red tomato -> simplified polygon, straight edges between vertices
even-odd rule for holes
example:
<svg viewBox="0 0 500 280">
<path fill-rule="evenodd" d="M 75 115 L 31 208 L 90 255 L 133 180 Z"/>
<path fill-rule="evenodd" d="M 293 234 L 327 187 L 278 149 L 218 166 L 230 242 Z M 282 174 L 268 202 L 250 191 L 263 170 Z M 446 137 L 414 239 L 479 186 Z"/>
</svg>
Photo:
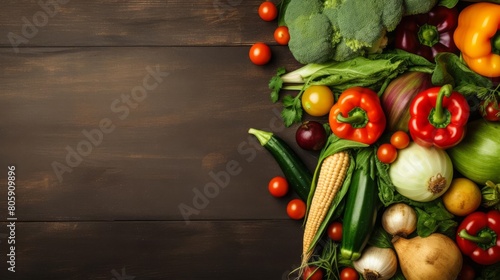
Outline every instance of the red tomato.
<svg viewBox="0 0 500 280">
<path fill-rule="evenodd" d="M 380 145 L 377 151 L 377 157 L 382 163 L 389 164 L 395 161 L 397 157 L 397 150 L 392 144 L 386 143 L 381 145 Z"/>
<path fill-rule="evenodd" d="M 406 132 L 402 131 L 398 131 L 394 133 L 393 133 L 390 139 L 390 143 L 396 148 L 399 149 L 403 149 L 407 147 L 409 145 L 410 141 L 409 135 Z"/>
<path fill-rule="evenodd" d="M 280 26 L 275 29 L 274 36 L 276 42 L 281 45 L 287 45 L 290 39 L 289 30 L 288 32 L 288 27 L 284 26 Z"/>
<path fill-rule="evenodd" d="M 276 176 L 270 180 L 268 185 L 268 189 L 272 196 L 277 197 L 282 197 L 286 195 L 288 193 L 289 187 L 287 180 L 284 177 L 280 176 Z"/>
<path fill-rule="evenodd" d="M 251 46 L 249 53 L 249 57 L 252 62 L 253 63 L 257 65 L 264 65 L 268 63 L 270 61 L 271 57 L 271 50 L 269 46 L 264 43 L 258 42 Z"/>
<path fill-rule="evenodd" d="M 334 222 L 330 224 L 327 230 L 328 236 L 334 241 L 340 241 L 342 237 L 343 226 L 342 225 L 340 222 Z"/>
<path fill-rule="evenodd" d="M 342 269 L 340 273 L 340 280 L 357 280 L 359 279 L 359 275 L 357 271 L 354 269 L 350 267 L 345 267 L 347 268 Z"/>
<path fill-rule="evenodd" d="M 475 277 L 475 273 L 474 269 L 471 265 L 467 263 L 463 263 L 462 268 L 458 276 L 457 280 L 473 280 Z"/>
<path fill-rule="evenodd" d="M 323 270 L 320 268 L 316 266 L 309 266 L 304 269 L 304 271 L 302 277 L 303 280 L 322 280 L 323 278 Z"/>
<path fill-rule="evenodd" d="M 295 220 L 299 220 L 303 218 L 304 218 L 306 211 L 306 205 L 302 200 L 297 198 L 290 201 L 287 206 L 287 213 L 290 218 Z"/>
<path fill-rule="evenodd" d="M 277 16 L 278 14 L 278 10 L 275 4 L 269 1 L 265 1 L 259 6 L 258 13 L 261 19 L 263 19 L 265 21 L 270 21 L 274 20 Z"/>
<path fill-rule="evenodd" d="M 500 121 L 500 108 L 498 102 L 492 101 L 491 101 L 487 103 L 483 100 L 481 103 L 481 114 L 485 120 L 490 121 Z"/>
</svg>

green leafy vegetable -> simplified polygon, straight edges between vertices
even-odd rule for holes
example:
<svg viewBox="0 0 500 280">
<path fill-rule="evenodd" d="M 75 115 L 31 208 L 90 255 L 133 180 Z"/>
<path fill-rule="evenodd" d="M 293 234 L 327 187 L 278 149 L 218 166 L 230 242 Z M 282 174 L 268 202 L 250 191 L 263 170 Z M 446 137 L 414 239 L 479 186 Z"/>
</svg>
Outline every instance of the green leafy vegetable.
<svg viewBox="0 0 500 280">
<path fill-rule="evenodd" d="M 481 99 L 486 99 L 497 91 L 492 88 L 493 84 L 491 80 L 474 72 L 456 55 L 452 53 L 444 52 L 439 54 L 435 57 L 436 67 L 432 76 L 432 83 L 435 85 L 440 85 L 451 84 L 455 90 L 466 96 L 476 96 Z"/>
<path fill-rule="evenodd" d="M 379 192 L 379 197 L 384 206 L 388 206 L 392 204 L 402 202 L 414 207 L 417 213 L 417 234 L 422 237 L 426 237 L 435 232 L 442 233 L 450 237 L 453 237 L 458 223 L 454 220 L 454 216 L 446 210 L 440 198 L 427 202 L 419 202 L 411 200 L 403 196 L 396 191 L 388 173 L 389 165 L 381 163 L 377 160 L 377 169 Z"/>
<path fill-rule="evenodd" d="M 301 121 L 302 117 L 301 95 L 305 89 L 312 85 L 322 85 L 329 86 L 337 96 L 346 89 L 356 86 L 371 88 L 376 91 L 381 95 L 391 80 L 395 78 L 406 71 L 420 71 L 428 73 L 432 72 L 435 66 L 431 63 L 419 56 L 398 50 L 396 51 L 364 57 L 358 57 L 342 62 L 333 62 L 322 64 L 308 64 L 291 72 L 285 74 L 284 68 L 279 68 L 275 76 L 270 79 L 269 86 L 271 93 L 271 101 L 276 102 L 279 98 L 279 94 L 280 90 L 298 90 L 299 92 L 294 96 L 288 95 L 283 98 L 283 102 L 284 108 L 282 114 L 285 125 L 288 126 Z"/>
</svg>

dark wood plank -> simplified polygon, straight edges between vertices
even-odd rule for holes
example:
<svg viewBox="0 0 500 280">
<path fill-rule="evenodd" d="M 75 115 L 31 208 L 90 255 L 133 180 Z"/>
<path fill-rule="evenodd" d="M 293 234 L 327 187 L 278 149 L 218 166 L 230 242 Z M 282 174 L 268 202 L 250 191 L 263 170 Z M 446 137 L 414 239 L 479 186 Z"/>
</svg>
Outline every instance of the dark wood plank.
<svg viewBox="0 0 500 280">
<path fill-rule="evenodd" d="M 65 48 L 61 49 L 35 48 L 26 53 L 12 55 L 5 49 L 0 51 L 0 120 L 0 142 L 5 148 L 0 151 L 0 184 L 4 185 L 8 165 L 17 165 L 17 183 L 18 215 L 22 220 L 43 221 L 66 220 L 183 220 L 187 216 L 191 219 L 227 219 L 286 218 L 284 200 L 278 202 L 267 194 L 267 180 L 282 173 L 272 158 L 246 133 L 249 127 L 272 130 L 287 140 L 313 168 L 316 156 L 299 150 L 294 141 L 294 128 L 285 129 L 279 117 L 280 104 L 273 104 L 269 101 L 268 80 L 279 65 L 293 65 L 293 59 L 286 53 L 278 52 L 274 61 L 266 67 L 254 66 L 247 60 L 245 48 L 220 47 L 164 48 Z M 146 93 L 143 100 L 134 101 L 130 96 L 130 105 L 123 99 L 135 89 L 142 87 L 145 77 L 150 85 L 158 85 Z M 0 204 L 6 203 L 6 188 L 0 188 Z M 158 68 L 162 76 L 151 78 L 149 73 Z M 200 198 L 199 192 L 208 192 L 208 199 Z M 181 215 L 180 207 L 193 215 Z M 111 133 L 101 132 L 108 130 L 107 125 L 115 128 Z"/>
<path fill-rule="evenodd" d="M 197 46 L 248 45 L 260 40 L 274 44 L 273 33 L 277 22 L 266 22 L 260 19 L 256 11 L 262 1 L 258 0 L 245 1 L 241 0 L 213 0 L 191 1 L 169 0 L 142 0 L 120 1 L 94 0 L 89 1 L 77 0 L 55 0 L 27 1 L 8 0 L 3 2 L 2 16 L 0 20 L 0 46 L 10 48 L 12 52 L 23 51 L 22 47 L 29 46 L 188 46 Z"/>
<path fill-rule="evenodd" d="M 296 221 L 268 220 L 270 221 L 216 221 L 194 222 L 189 225 L 179 222 L 56 222 L 49 223 L 37 222 L 28 223 L 18 222 L 16 226 L 16 273 L 7 272 L 6 256 L 7 246 L 5 235 L 0 235 L 0 246 L 3 258 L 0 267 L 0 278 L 4 280 L 35 279 L 69 280 L 98 279 L 133 279 L 137 280 L 156 279 L 196 280 L 207 279 L 283 279 L 300 262 L 301 240 L 301 223 Z M 5 234 L 6 224 L 0 223 L 0 234 Z"/>
</svg>

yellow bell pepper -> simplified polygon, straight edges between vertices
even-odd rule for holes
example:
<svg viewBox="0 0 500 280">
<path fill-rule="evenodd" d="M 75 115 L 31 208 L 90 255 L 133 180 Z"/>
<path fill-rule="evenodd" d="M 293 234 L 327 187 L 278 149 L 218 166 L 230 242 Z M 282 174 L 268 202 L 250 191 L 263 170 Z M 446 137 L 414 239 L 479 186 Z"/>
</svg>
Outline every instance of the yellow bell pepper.
<svg viewBox="0 0 500 280">
<path fill-rule="evenodd" d="M 481 75 L 488 77 L 500 77 L 500 5 L 486 2 L 481 2 L 470 5 L 461 11 L 458 21 L 458 26 L 454 33 L 454 42 L 462 54 L 463 59 L 470 69 Z"/>
</svg>

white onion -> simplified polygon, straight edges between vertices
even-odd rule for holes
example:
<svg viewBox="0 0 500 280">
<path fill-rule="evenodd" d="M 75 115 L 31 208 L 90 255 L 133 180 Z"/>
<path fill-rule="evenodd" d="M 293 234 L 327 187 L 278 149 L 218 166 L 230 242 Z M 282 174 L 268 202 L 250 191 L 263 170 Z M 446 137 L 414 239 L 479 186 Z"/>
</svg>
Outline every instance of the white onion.
<svg viewBox="0 0 500 280">
<path fill-rule="evenodd" d="M 390 206 L 385 210 L 382 216 L 381 222 L 383 227 L 385 231 L 394 236 L 406 237 L 415 231 L 417 226 L 417 215 L 414 209 L 410 206 L 406 204 L 402 203 L 398 203 Z"/>
<path fill-rule="evenodd" d="M 396 189 L 400 194 L 410 199 L 421 202 L 425 202 L 433 200 L 441 196 L 450 186 L 453 175 L 453 165 L 446 151 L 433 147 L 424 147 L 412 142 L 408 147 L 399 151 L 396 161 L 390 165 L 389 174 L 390 178 Z"/>
<path fill-rule="evenodd" d="M 368 246 L 363 252 L 360 259 L 353 262 L 354 267 L 358 273 L 362 274 L 365 279 L 370 280 L 384 280 L 389 279 L 394 276 L 397 270 L 397 257 L 395 252 L 390 248 L 380 248 L 372 246 Z"/>
</svg>

